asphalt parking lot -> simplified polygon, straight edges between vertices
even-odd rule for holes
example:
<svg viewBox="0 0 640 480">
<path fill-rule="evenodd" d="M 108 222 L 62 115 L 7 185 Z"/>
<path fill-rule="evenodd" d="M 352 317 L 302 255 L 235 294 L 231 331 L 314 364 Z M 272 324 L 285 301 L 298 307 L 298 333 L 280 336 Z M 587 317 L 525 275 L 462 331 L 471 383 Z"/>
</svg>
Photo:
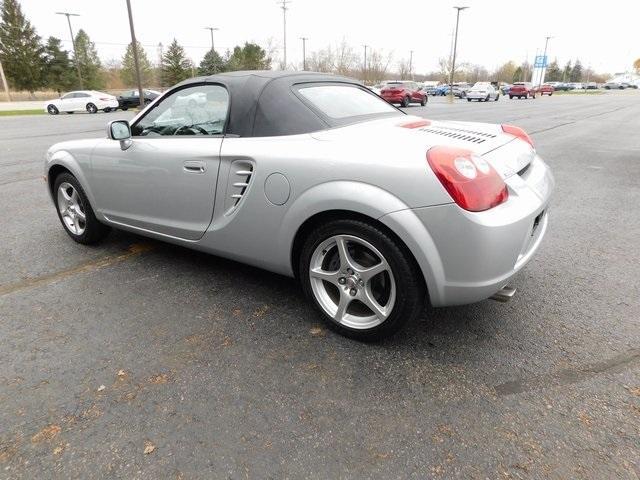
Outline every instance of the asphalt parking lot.
<svg viewBox="0 0 640 480">
<path fill-rule="evenodd" d="M 596 95 L 570 95 L 481 103 L 430 98 L 427 108 L 411 107 L 407 111 L 430 118 L 509 123 L 525 127 L 553 170 L 557 184 L 547 237 L 537 255 L 512 283 L 520 291 L 508 305 L 487 301 L 466 307 L 425 310 L 424 319 L 382 344 L 361 344 L 328 332 L 293 280 L 222 259 L 116 231 L 98 247 L 74 244 L 60 226 L 41 179 L 43 154 L 53 142 L 103 135 L 107 120 L 132 117 L 132 113 L 0 117 L 0 478 L 481 478 L 640 478 L 640 191 L 640 91 Z"/>
</svg>

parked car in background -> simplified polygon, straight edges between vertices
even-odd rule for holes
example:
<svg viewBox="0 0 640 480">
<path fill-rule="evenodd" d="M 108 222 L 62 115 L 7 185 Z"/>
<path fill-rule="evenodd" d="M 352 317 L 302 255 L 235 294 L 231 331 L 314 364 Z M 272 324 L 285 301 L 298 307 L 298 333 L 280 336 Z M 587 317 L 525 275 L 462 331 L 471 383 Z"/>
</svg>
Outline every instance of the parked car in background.
<svg viewBox="0 0 640 480">
<path fill-rule="evenodd" d="M 589 90 L 594 90 L 598 89 L 598 86 L 596 82 L 589 82 L 585 84 L 585 88 Z"/>
<path fill-rule="evenodd" d="M 423 86 L 421 89 L 421 91 L 427 95 L 431 95 L 434 96 L 436 91 L 437 87 L 433 85 L 426 85 L 428 86 Z"/>
<path fill-rule="evenodd" d="M 487 101 L 491 100 L 498 101 L 500 94 L 498 90 L 489 82 L 478 82 L 466 92 L 466 97 L 469 102 L 473 100 L 482 101 Z"/>
<path fill-rule="evenodd" d="M 513 85 L 509 84 L 503 84 L 500 88 L 501 91 L 503 95 L 508 95 L 511 87 Z"/>
<path fill-rule="evenodd" d="M 570 89 L 574 90 L 579 89 L 584 89 L 585 87 L 583 83 L 579 82 L 572 82 L 568 84 L 570 88 Z"/>
<path fill-rule="evenodd" d="M 553 86 L 555 91 L 566 91 L 571 90 L 571 87 L 569 85 L 569 84 L 561 82 L 554 82 Z"/>
<path fill-rule="evenodd" d="M 548 83 L 546 83 L 540 86 L 541 87 L 536 88 L 536 92 L 540 94 L 541 96 L 545 95 L 552 96 L 555 90 L 554 86 Z"/>
<path fill-rule="evenodd" d="M 136 88 L 135 90 L 130 90 L 118 96 L 119 108 L 123 110 L 127 110 L 129 108 L 134 108 L 140 106 L 139 96 L 139 92 Z M 143 89 L 144 100 L 144 104 L 146 105 L 156 98 L 161 95 L 161 93 L 153 90 Z"/>
<path fill-rule="evenodd" d="M 624 82 L 621 84 L 623 87 L 624 88 L 628 88 L 637 89 L 639 88 L 637 84 L 630 83 L 626 82 Z"/>
<path fill-rule="evenodd" d="M 373 86 L 366 86 L 368 89 L 377 95 L 380 95 L 381 90 L 381 86 L 377 85 Z"/>
<path fill-rule="evenodd" d="M 511 87 L 509 94 L 509 98 L 512 99 L 515 97 L 520 98 L 535 98 L 536 94 L 534 86 L 529 82 L 515 82 Z"/>
<path fill-rule="evenodd" d="M 399 104 L 403 107 L 407 107 L 412 103 L 418 103 L 423 106 L 427 105 L 428 99 L 426 94 L 422 92 L 416 82 L 408 81 L 392 81 L 387 83 L 381 91 L 380 96 L 388 102 L 392 104 Z"/>
<path fill-rule="evenodd" d="M 611 89 L 623 89 L 625 88 L 622 83 L 613 81 L 609 81 L 611 82 L 607 82 L 604 84 L 604 88 L 608 90 Z"/>
<path fill-rule="evenodd" d="M 119 106 L 117 98 L 115 96 L 102 92 L 90 90 L 83 90 L 81 91 L 73 91 L 68 93 L 57 99 L 50 100 L 45 103 L 44 110 L 52 115 L 56 115 L 61 112 L 72 113 L 79 111 L 85 111 L 89 113 L 96 113 L 100 110 L 107 112 L 114 110 Z"/>
</svg>

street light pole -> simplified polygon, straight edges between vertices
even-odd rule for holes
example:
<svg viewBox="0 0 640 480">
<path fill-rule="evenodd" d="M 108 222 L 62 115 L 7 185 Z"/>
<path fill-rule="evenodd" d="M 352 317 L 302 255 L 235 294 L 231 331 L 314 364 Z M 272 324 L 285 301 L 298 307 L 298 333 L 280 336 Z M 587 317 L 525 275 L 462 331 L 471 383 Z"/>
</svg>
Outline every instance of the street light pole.
<svg viewBox="0 0 640 480">
<path fill-rule="evenodd" d="M 67 19 L 70 34 L 73 48 L 79 83 L 79 88 L 83 90 L 83 82 L 81 74 L 80 63 L 77 53 L 76 49 L 75 40 L 70 20 L 70 16 L 81 16 L 78 14 L 66 12 L 56 12 L 56 14 L 61 15 L 65 15 Z"/>
<path fill-rule="evenodd" d="M 450 83 L 449 98 L 449 102 L 452 103 L 453 101 L 453 87 L 452 89 L 454 79 L 455 65 L 457 49 L 457 44 L 459 23 L 460 11 L 470 8 L 465 6 L 463 7 L 454 6 L 453 8 L 457 10 L 456 21 L 455 33 L 454 38 L 454 46 L 452 58 L 450 77 Z"/>
<path fill-rule="evenodd" d="M 412 62 L 413 56 L 413 50 L 410 51 L 409 69 L 410 77 L 413 82 L 414 77 L 413 76 Z"/>
<path fill-rule="evenodd" d="M 209 30 L 210 31 L 211 39 L 211 50 L 215 50 L 214 45 L 214 36 L 213 32 L 219 30 L 219 28 L 215 27 L 204 27 L 205 30 Z"/>
<path fill-rule="evenodd" d="M 305 71 L 307 70 L 306 65 L 306 42 L 308 39 L 308 37 L 300 37 L 301 41 L 302 39 L 303 53 L 303 71 Z"/>
<path fill-rule="evenodd" d="M 287 70 L 287 49 L 286 28 L 286 13 L 289 7 L 288 6 L 291 0 L 280 0 L 281 8 L 283 12 L 283 66 L 283 70 Z"/>
<path fill-rule="evenodd" d="M 546 36 L 545 39 L 545 46 L 543 56 L 543 67 L 541 72 L 540 73 L 539 79 L 538 88 L 540 88 L 543 80 L 546 73 L 547 65 L 546 59 L 547 55 L 547 50 L 549 39 L 554 38 L 550 36 Z"/>
<path fill-rule="evenodd" d="M 364 49 L 363 68 L 363 81 L 366 82 L 366 78 L 367 60 L 367 51 L 368 45 L 363 45 Z"/>
<path fill-rule="evenodd" d="M 144 107 L 144 96 L 142 86 L 140 70 L 138 54 L 138 45 L 136 40 L 133 20 L 130 0 L 126 0 L 128 12 L 129 22 L 130 27 L 131 39 L 133 50 L 134 64 L 135 66 L 137 83 L 139 94 L 139 103 L 140 107 Z"/>
</svg>

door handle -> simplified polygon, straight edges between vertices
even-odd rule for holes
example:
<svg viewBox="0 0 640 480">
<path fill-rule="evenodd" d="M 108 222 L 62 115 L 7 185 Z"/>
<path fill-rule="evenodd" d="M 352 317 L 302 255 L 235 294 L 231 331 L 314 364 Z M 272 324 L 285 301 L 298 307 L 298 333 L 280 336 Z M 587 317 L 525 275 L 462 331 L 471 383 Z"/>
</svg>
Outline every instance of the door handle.
<svg viewBox="0 0 640 480">
<path fill-rule="evenodd" d="M 184 171 L 190 173 L 204 173 L 206 170 L 206 166 L 205 162 L 199 161 L 188 161 L 184 162 L 183 167 Z"/>
</svg>

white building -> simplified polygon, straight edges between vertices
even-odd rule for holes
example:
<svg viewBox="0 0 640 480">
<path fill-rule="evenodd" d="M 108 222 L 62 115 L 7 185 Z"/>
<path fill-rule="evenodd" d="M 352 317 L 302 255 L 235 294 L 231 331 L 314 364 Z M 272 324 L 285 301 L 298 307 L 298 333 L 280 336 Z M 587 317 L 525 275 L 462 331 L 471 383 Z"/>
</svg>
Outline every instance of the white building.
<svg viewBox="0 0 640 480">
<path fill-rule="evenodd" d="M 635 73 L 627 72 L 623 73 L 618 73 L 614 74 L 612 78 L 608 80 L 608 82 L 623 83 L 627 83 L 636 85 L 640 88 L 640 75 Z"/>
</svg>

